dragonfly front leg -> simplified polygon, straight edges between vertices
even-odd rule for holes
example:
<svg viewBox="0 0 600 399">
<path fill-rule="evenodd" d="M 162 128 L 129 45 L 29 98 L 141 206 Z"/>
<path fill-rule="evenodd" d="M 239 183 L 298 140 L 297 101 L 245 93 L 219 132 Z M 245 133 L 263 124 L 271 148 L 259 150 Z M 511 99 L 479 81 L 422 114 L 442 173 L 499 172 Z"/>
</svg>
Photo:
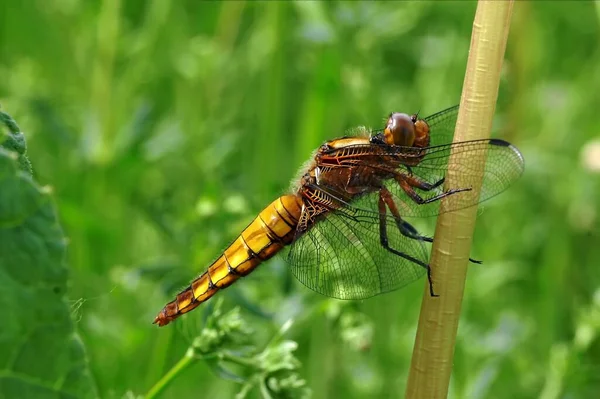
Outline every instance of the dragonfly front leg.
<svg viewBox="0 0 600 399">
<path fill-rule="evenodd" d="M 440 186 L 444 182 L 444 178 L 433 184 L 431 184 L 415 177 L 400 173 L 394 176 L 394 178 L 406 194 L 415 202 L 420 205 L 426 204 L 437 201 L 447 196 L 461 192 L 469 191 L 473 188 L 454 189 L 450 189 L 430 198 L 425 199 L 415 192 L 414 188 L 418 188 L 425 191 L 430 191 Z"/>
<path fill-rule="evenodd" d="M 434 293 L 430 266 L 426 263 L 405 253 L 396 250 L 390 247 L 389 245 L 387 233 L 387 218 L 386 201 L 383 197 L 387 195 L 391 197 L 389 191 L 383 187 L 379 192 L 380 193 L 378 205 L 379 209 L 380 239 L 380 243 L 385 249 L 394 254 L 410 261 L 426 269 L 427 273 L 430 291 L 430 295 L 433 297 L 439 296 Z M 403 229 L 404 224 L 399 222 L 395 217 L 398 228 L 399 228 L 402 234 L 410 238 L 416 239 L 418 235 L 415 230 L 410 224 L 406 223 L 406 225 L 410 226 L 410 229 L 404 230 Z M 416 236 L 408 231 L 412 229 L 412 230 Z M 401 218 L 400 222 L 403 222 Z"/>
<path fill-rule="evenodd" d="M 408 182 L 410 186 L 418 188 L 424 191 L 430 191 L 442 185 L 445 181 L 445 177 L 443 177 L 439 180 L 433 184 L 426 181 L 422 179 L 417 176 L 412 174 L 412 170 L 410 167 L 406 167 L 410 173 L 409 175 L 403 174 L 404 179 Z"/>
</svg>

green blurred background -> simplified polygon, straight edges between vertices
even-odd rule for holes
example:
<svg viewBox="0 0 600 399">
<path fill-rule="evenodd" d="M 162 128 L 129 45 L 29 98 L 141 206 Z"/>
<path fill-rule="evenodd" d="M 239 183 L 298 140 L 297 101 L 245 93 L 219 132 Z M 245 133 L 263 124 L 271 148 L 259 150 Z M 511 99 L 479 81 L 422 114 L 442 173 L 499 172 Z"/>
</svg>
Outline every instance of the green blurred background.
<svg viewBox="0 0 600 399">
<path fill-rule="evenodd" d="M 183 285 L 200 273 L 262 208 L 286 190 L 297 169 L 323 141 L 342 135 L 355 125 L 381 126 L 383 117 L 391 111 L 433 113 L 459 102 L 476 3 L 472 2 L 256 2 L 9 0 L 0 2 L 0 103 L 25 131 L 36 180 L 53 188 L 60 218 L 70 242 L 68 258 L 71 274 L 69 298 L 101 398 L 146 393 L 184 354 L 211 307 L 205 306 L 161 330 L 150 324 L 157 312 Z M 526 175 L 509 191 L 481 207 L 471 255 L 485 264 L 470 267 L 459 329 L 450 394 L 452 398 L 597 398 L 600 387 L 600 234 L 597 223 L 600 200 L 600 2 L 518 1 L 515 6 L 497 107 L 495 136 L 510 140 L 522 150 L 526 160 Z M 284 336 L 298 343 L 299 373 L 316 398 L 349 397 L 403 397 L 424 282 L 369 300 L 353 302 L 332 301 L 308 290 L 293 279 L 280 259 L 275 259 L 223 293 L 225 310 L 239 305 L 242 317 L 255 332 L 253 344 L 261 348 L 288 318 L 296 321 Z M 239 383 L 221 378 L 205 361 L 197 361 L 173 380 L 163 397 L 233 397 L 240 389 Z M 433 220 L 416 223 L 425 233 L 433 234 Z"/>
</svg>

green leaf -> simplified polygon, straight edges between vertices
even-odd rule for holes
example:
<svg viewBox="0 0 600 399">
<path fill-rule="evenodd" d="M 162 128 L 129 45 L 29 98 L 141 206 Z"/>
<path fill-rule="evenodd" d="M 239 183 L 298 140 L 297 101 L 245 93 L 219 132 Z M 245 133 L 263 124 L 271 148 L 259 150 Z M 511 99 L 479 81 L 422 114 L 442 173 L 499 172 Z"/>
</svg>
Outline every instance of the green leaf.
<svg viewBox="0 0 600 399">
<path fill-rule="evenodd" d="M 28 173 L 22 171 L 18 154 L 0 147 L 0 308 L 2 312 L 2 324 L 0 328 L 0 398 L 77 398 L 98 397 L 89 371 L 84 348 L 74 329 L 69 307 L 65 299 L 67 280 L 67 270 L 64 263 L 66 240 L 59 224 L 49 193 L 35 184 Z"/>
<path fill-rule="evenodd" d="M 0 111 L 0 128 L 3 124 L 9 132 L 5 133 L 0 129 L 0 146 L 13 151 L 17 152 L 17 159 L 20 169 L 27 172 L 31 175 L 32 173 L 32 166 L 26 154 L 26 142 L 25 137 L 12 117 L 4 112 Z"/>
</svg>

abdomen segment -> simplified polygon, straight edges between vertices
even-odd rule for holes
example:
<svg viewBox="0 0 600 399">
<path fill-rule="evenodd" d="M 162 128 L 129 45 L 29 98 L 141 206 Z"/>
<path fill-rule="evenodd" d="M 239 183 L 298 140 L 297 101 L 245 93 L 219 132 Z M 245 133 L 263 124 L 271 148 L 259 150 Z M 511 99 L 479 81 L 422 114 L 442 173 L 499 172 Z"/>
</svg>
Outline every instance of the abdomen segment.
<svg viewBox="0 0 600 399">
<path fill-rule="evenodd" d="M 155 318 L 154 323 L 163 326 L 185 313 L 189 312 L 214 295 L 218 290 L 226 288 L 238 279 L 249 274 L 262 262 L 272 257 L 284 246 L 290 244 L 294 238 L 297 226 L 302 210 L 302 203 L 299 197 L 292 195 L 287 195 L 278 198 L 263 210 L 224 252 L 201 276 L 191 282 L 190 286 L 178 294 L 174 300 L 166 305 Z"/>
</svg>

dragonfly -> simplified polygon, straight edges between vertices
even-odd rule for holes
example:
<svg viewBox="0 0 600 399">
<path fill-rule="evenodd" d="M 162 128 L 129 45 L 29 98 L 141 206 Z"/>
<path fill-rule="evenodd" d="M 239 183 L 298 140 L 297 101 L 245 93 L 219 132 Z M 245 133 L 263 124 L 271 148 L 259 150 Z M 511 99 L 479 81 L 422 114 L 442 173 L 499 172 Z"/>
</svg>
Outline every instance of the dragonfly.
<svg viewBox="0 0 600 399">
<path fill-rule="evenodd" d="M 303 169 L 287 194 L 281 196 L 264 208 L 223 253 L 198 277 L 159 312 L 153 322 L 161 327 L 194 309 L 220 291 L 253 271 L 263 262 L 279 253 L 285 259 L 293 275 L 304 285 L 321 294 L 338 299 L 364 299 L 400 288 L 428 274 L 430 295 L 435 296 L 426 244 L 434 242 L 432 238 L 422 235 L 404 218 L 432 216 L 473 206 L 506 190 L 524 172 L 524 157 L 515 146 L 501 139 L 486 139 L 451 143 L 458 113 L 458 105 L 422 119 L 416 114 L 390 113 L 384 128 L 379 130 L 360 128 L 352 135 L 328 141 L 319 147 Z M 448 172 L 460 174 L 463 187 L 449 187 L 446 179 Z M 484 160 L 483 173 L 476 166 Z M 450 197 L 441 208 L 441 198 Z"/>
</svg>

